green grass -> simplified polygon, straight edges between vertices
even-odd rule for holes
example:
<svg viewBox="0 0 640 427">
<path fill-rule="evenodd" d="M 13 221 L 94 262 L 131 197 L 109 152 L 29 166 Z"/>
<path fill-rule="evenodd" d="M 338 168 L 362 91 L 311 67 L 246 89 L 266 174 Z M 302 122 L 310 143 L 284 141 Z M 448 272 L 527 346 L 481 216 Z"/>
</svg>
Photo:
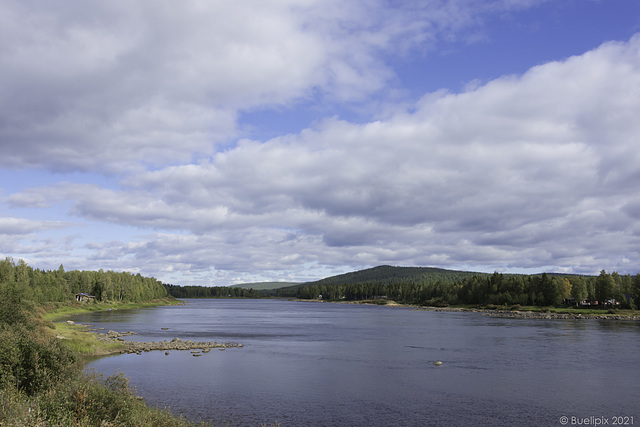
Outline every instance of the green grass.
<svg viewBox="0 0 640 427">
<path fill-rule="evenodd" d="M 69 325 L 65 322 L 53 323 L 54 330 L 52 331 L 64 346 L 73 352 L 84 357 L 89 356 L 97 356 L 111 354 L 124 348 L 123 344 L 106 342 L 99 340 L 96 334 L 88 332 L 86 327 L 79 325 Z"/>
<path fill-rule="evenodd" d="M 136 309 L 170 305 L 182 304 L 181 301 L 171 298 L 166 298 L 149 302 L 137 303 L 129 302 L 125 303 L 113 302 L 74 302 L 70 304 L 47 310 L 43 315 L 44 319 L 53 321 L 84 313 L 112 310 Z"/>
<path fill-rule="evenodd" d="M 83 313 L 113 310 L 125 310 L 154 307 L 158 306 L 182 303 L 174 299 L 164 299 L 142 303 L 108 303 L 96 302 L 82 303 L 74 302 L 70 305 L 54 307 L 50 307 L 48 311 L 43 314 L 43 319 L 53 331 L 52 332 L 66 348 L 79 355 L 84 357 L 93 356 L 100 356 L 114 353 L 124 348 L 123 344 L 101 341 L 95 333 L 89 332 L 85 326 L 79 325 L 70 325 L 65 322 L 58 321 Z"/>
</svg>

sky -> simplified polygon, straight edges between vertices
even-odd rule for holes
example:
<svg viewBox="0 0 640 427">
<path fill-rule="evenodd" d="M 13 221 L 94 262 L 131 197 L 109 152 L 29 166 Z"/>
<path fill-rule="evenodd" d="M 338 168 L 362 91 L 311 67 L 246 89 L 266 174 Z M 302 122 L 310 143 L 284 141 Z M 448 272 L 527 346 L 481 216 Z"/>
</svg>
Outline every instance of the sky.
<svg viewBox="0 0 640 427">
<path fill-rule="evenodd" d="M 218 286 L 257 281 L 308 281 L 379 265 L 426 266 L 484 272 L 596 274 L 603 269 L 631 275 L 640 272 L 640 3 L 636 0 L 296 0 L 70 1 L 0 0 L 0 254 L 42 269 L 130 271 L 178 285 Z"/>
</svg>

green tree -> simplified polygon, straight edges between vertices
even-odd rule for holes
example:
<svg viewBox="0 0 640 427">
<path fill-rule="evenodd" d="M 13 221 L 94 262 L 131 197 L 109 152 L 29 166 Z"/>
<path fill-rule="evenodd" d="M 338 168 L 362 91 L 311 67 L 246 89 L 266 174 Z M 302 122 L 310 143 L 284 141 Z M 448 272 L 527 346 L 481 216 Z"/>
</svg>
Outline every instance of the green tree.
<svg viewBox="0 0 640 427">
<path fill-rule="evenodd" d="M 584 300 L 588 295 L 587 286 L 585 281 L 582 277 L 577 276 L 570 278 L 571 286 L 571 295 L 576 301 L 578 303 Z"/>
<path fill-rule="evenodd" d="M 612 276 L 603 269 L 600 274 L 596 280 L 595 287 L 595 296 L 600 304 L 604 304 L 605 301 L 614 297 L 616 288 L 615 282 Z"/>
</svg>

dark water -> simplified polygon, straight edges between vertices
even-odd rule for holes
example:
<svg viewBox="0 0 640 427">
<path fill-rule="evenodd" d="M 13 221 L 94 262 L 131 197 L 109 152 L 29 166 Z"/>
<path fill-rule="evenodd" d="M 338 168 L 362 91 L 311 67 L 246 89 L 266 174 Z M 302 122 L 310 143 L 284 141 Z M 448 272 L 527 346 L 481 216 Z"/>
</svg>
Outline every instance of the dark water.
<svg viewBox="0 0 640 427">
<path fill-rule="evenodd" d="M 109 376 L 118 370 L 126 374 L 149 404 L 168 408 L 193 420 L 211 420 L 215 425 L 250 426 L 280 422 L 282 426 L 474 426 L 478 425 L 511 426 L 560 426 L 562 416 L 568 417 L 568 425 L 605 416 L 611 426 L 616 416 L 633 417 L 634 424 L 640 424 L 640 324 L 624 321 L 499 319 L 472 313 L 427 312 L 400 308 L 261 300 L 188 300 L 188 305 L 139 310 L 88 314 L 73 319 L 120 331 L 133 330 L 141 334 L 130 338 L 139 341 L 163 340 L 175 337 L 192 340 L 241 342 L 245 347 L 212 352 L 195 358 L 188 352 L 156 352 L 108 357 L 93 362 L 88 366 Z M 435 360 L 443 360 L 443 366 L 433 366 Z"/>
</svg>

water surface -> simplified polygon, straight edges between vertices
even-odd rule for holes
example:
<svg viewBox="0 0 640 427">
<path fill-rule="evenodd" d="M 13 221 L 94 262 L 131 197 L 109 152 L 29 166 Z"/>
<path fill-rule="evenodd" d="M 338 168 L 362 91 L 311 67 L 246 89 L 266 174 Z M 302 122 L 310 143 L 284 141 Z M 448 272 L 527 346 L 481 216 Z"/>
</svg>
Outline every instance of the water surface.
<svg viewBox="0 0 640 427">
<path fill-rule="evenodd" d="M 119 370 L 127 375 L 148 404 L 171 408 L 173 412 L 195 420 L 211 420 L 217 425 L 252 426 L 279 421 L 282 426 L 561 425 L 561 417 L 594 417 L 634 416 L 635 423 L 640 423 L 640 324 L 629 321 L 502 319 L 471 313 L 435 312 L 388 307 L 265 300 L 187 300 L 188 305 L 86 314 L 73 319 L 118 331 L 134 330 L 140 334 L 126 339 L 141 341 L 180 339 L 242 343 L 245 347 L 213 351 L 198 358 L 187 352 L 152 352 L 139 355 L 121 355 L 96 360 L 88 366 L 108 376 Z M 443 361 L 442 367 L 432 364 L 437 360 Z"/>
</svg>

